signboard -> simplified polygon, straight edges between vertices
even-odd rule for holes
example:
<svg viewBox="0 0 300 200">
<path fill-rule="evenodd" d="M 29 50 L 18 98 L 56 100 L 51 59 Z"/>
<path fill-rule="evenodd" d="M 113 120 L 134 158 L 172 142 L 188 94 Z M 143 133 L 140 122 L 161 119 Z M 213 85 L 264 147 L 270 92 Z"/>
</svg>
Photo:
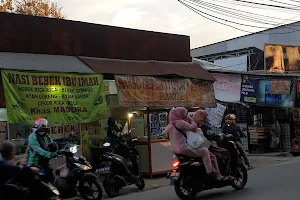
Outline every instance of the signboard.
<svg viewBox="0 0 300 200">
<path fill-rule="evenodd" d="M 257 79 L 249 77 L 244 77 L 243 84 L 242 82 L 241 97 L 241 102 L 246 103 L 259 105 L 263 106 L 278 107 L 292 108 L 295 104 L 295 96 L 296 94 L 295 85 L 294 81 L 290 81 L 290 85 L 289 89 L 290 93 L 288 94 L 277 94 L 280 93 L 289 93 L 285 91 L 288 89 L 286 87 L 284 91 L 280 86 L 278 89 L 273 87 L 273 92 L 272 89 L 272 82 L 281 83 L 285 83 L 285 80 L 267 80 Z M 285 88 L 288 84 L 286 84 Z M 273 93 L 278 93 L 276 94 Z"/>
<path fill-rule="evenodd" d="M 89 157 L 90 153 L 89 140 L 89 135 L 87 130 L 82 130 L 80 131 L 81 143 L 82 151 L 82 155 L 86 157 Z"/>
<path fill-rule="evenodd" d="M 134 107 L 167 106 L 169 107 L 174 106 L 197 107 L 214 107 L 216 106 L 214 93 L 212 83 L 208 82 L 194 82 L 188 79 L 163 79 L 145 76 L 115 76 L 116 84 L 118 91 L 118 96 L 120 105 L 124 107 Z"/>
<path fill-rule="evenodd" d="M 32 124 L 33 119 L 37 117 L 46 117 L 50 124 L 67 124 L 86 123 L 95 121 L 98 119 L 106 117 L 107 113 L 107 107 L 105 95 L 103 89 L 103 80 L 102 75 L 97 74 L 91 75 L 83 75 L 59 73 L 39 73 L 2 70 L 2 77 L 5 94 L 8 117 L 9 123 Z"/>
<path fill-rule="evenodd" d="M 295 72 L 300 71 L 300 61 L 299 46 L 290 46 L 274 44 L 266 44 L 264 48 L 265 58 L 265 67 L 268 72 L 272 72 L 283 73 L 287 71 L 291 71 Z"/>
<path fill-rule="evenodd" d="M 218 103 L 217 102 L 217 107 L 215 108 L 210 108 L 206 109 L 206 113 L 208 114 L 207 118 L 207 122 L 212 125 L 218 128 L 220 128 L 222 124 L 223 115 L 224 115 L 226 108 L 227 107 L 222 105 Z"/>
<path fill-rule="evenodd" d="M 260 80 L 258 79 L 252 79 L 246 76 L 244 76 L 241 87 L 241 102 L 248 103 L 256 103 L 257 101 L 257 92 L 259 85 Z"/>
<path fill-rule="evenodd" d="M 270 83 L 270 94 L 290 94 L 291 82 L 290 80 L 271 80 Z"/>
<path fill-rule="evenodd" d="M 242 81 L 241 75 L 233 74 L 212 74 L 213 76 L 216 80 L 213 85 L 216 98 L 217 99 L 221 101 L 228 102 L 239 102 L 240 100 L 241 83 Z"/>
</svg>

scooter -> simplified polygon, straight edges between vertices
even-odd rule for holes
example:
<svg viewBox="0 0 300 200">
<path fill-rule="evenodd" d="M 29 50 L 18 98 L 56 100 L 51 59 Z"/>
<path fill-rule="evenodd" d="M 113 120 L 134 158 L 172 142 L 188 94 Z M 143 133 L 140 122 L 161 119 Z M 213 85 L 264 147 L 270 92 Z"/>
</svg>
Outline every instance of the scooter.
<svg viewBox="0 0 300 200">
<path fill-rule="evenodd" d="M 47 183 L 43 181 L 42 180 L 45 175 L 41 170 L 38 174 L 36 174 L 33 180 L 33 185 L 34 191 L 30 191 L 30 189 L 25 187 L 14 181 L 18 178 L 17 177 L 9 181 L 9 182 L 2 186 L 0 186 L 0 199 L 3 200 L 19 199 L 26 200 L 61 200 L 59 191 L 50 183 Z"/>
<path fill-rule="evenodd" d="M 231 174 L 227 174 L 235 177 L 235 180 L 225 180 L 219 181 L 215 179 L 207 174 L 203 164 L 202 158 L 194 158 L 183 155 L 176 155 L 178 160 L 173 164 L 174 170 L 167 176 L 170 180 L 170 184 L 174 186 L 175 191 L 178 197 L 183 200 L 190 200 L 195 199 L 196 195 L 200 192 L 211 189 L 216 188 L 220 188 L 228 186 L 232 186 L 235 190 L 242 190 L 246 185 L 248 179 L 248 175 L 247 170 L 239 153 L 232 139 L 232 135 L 227 135 L 222 134 L 218 146 L 222 147 L 228 150 L 231 154 Z M 220 171 L 224 171 L 221 168 Z"/>
<path fill-rule="evenodd" d="M 63 165 L 57 168 L 55 172 L 57 176 L 54 183 L 60 192 L 62 198 L 72 198 L 77 196 L 77 191 L 79 191 L 81 197 L 86 200 L 101 200 L 103 195 L 102 189 L 97 176 L 95 175 L 91 165 L 84 157 L 80 157 L 76 156 L 77 150 L 77 145 L 71 144 L 67 144 L 62 150 L 58 151 L 58 155 L 65 156 L 66 160 L 66 164 Z M 95 186 L 96 190 L 92 188 Z"/>
<path fill-rule="evenodd" d="M 130 137 L 122 135 L 118 135 L 115 139 L 114 145 L 111 146 L 111 143 L 106 143 L 102 146 L 108 147 L 112 147 L 109 153 L 105 153 L 102 157 L 102 161 L 101 168 L 95 171 L 100 175 L 105 175 L 105 178 L 103 182 L 103 186 L 108 196 L 112 198 L 118 196 L 120 189 L 128 185 L 135 184 L 140 190 L 144 190 L 145 184 L 143 177 L 140 174 L 138 165 L 139 161 L 139 156 L 138 151 L 134 143 L 138 139 L 133 139 Z"/>
</svg>

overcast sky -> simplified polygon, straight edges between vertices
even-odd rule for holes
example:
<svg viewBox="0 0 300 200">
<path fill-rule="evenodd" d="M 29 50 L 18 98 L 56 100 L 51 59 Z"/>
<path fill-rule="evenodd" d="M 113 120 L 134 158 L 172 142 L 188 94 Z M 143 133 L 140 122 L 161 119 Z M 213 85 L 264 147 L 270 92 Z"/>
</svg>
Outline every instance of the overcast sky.
<svg viewBox="0 0 300 200">
<path fill-rule="evenodd" d="M 89 22 L 123 27 L 132 28 L 178 34 L 189 35 L 191 39 L 191 48 L 193 48 L 209 44 L 243 35 L 247 33 L 230 28 L 210 21 L 203 18 L 192 11 L 185 7 L 176 0 L 58 0 L 59 4 L 63 7 L 63 11 L 67 18 L 73 20 Z M 263 14 L 269 14 L 273 16 L 277 16 L 284 17 L 289 19 L 292 18 L 296 19 L 296 14 L 288 14 L 269 11 Z M 242 27 L 245 29 L 252 31 L 257 31 L 261 29 Z M 283 1 L 288 2 L 288 0 Z"/>
</svg>

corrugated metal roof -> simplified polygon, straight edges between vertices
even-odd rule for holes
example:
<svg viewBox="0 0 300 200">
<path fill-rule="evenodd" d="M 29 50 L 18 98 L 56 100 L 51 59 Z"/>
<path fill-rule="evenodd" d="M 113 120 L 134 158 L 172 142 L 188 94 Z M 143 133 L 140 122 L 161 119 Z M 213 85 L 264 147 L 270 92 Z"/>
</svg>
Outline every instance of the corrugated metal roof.
<svg viewBox="0 0 300 200">
<path fill-rule="evenodd" d="M 210 62 L 195 58 L 193 58 L 193 62 L 197 63 L 207 70 L 211 73 L 220 73 L 237 74 L 250 75 L 265 76 L 284 77 L 300 77 L 300 73 L 297 72 L 293 73 L 267 73 L 263 70 L 247 71 L 240 71 L 228 70 L 225 65 L 225 67 L 220 65 L 215 64 L 211 62 Z"/>
<path fill-rule="evenodd" d="M 22 70 L 39 71 L 58 72 L 91 73 L 95 73 L 90 67 L 83 62 L 77 57 L 73 56 L 65 56 L 53 55 L 39 54 L 17 53 L 4 52 L 0 52 L 0 69 Z"/>
<path fill-rule="evenodd" d="M 192 62 L 178 62 L 156 61 L 138 61 L 126 60 L 110 59 L 98 58 L 84 57 L 80 57 L 80 59 L 90 66 L 96 73 L 106 74 L 127 75 L 153 76 L 176 75 L 187 78 L 192 78 L 202 80 L 211 81 L 215 81 L 212 75 L 200 65 Z"/>
</svg>

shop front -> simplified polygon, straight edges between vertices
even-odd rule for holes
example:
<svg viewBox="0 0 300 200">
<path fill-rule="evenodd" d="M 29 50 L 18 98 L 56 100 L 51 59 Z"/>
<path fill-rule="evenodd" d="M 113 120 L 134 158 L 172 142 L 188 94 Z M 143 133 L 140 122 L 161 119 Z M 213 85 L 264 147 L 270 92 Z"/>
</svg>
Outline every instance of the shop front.
<svg viewBox="0 0 300 200">
<path fill-rule="evenodd" d="M 103 77 L 99 74 L 79 74 L 48 72 L 31 72 L 25 71 L 1 70 L 5 98 L 6 108 L 1 110 L 0 122 L 6 122 L 6 129 L 1 126 L 1 134 L 6 131 L 6 139 L 10 140 L 16 144 L 18 157 L 22 157 L 26 148 L 25 142 L 31 131 L 33 120 L 37 117 L 41 117 L 45 118 L 49 121 L 50 135 L 58 144 L 60 148 L 65 144 L 71 142 L 78 145 L 79 154 L 81 154 L 81 129 L 87 124 L 93 122 L 97 122 L 107 117 L 107 106 L 104 91 Z M 59 159 L 55 159 L 51 162 L 56 162 L 63 163 Z"/>
<path fill-rule="evenodd" d="M 218 73 L 210 73 L 216 80 L 213 84 L 216 98 L 217 102 L 217 108 L 207 109 L 208 117 L 207 123 L 210 124 L 212 129 L 217 133 L 221 133 L 222 129 L 224 116 L 228 114 L 235 114 L 237 119 L 237 124 L 243 129 L 247 129 L 247 118 L 248 108 L 240 102 L 241 95 L 242 75 L 240 74 Z M 244 149 L 247 151 L 249 150 L 248 138 L 241 138 Z"/>
<path fill-rule="evenodd" d="M 286 78 L 288 77 L 252 76 L 244 76 L 241 91 L 241 102 L 242 102 L 250 106 L 250 118 L 248 121 L 249 127 L 250 147 L 252 152 L 262 153 L 272 151 L 282 151 L 286 152 L 291 150 L 291 135 L 292 129 L 291 112 L 295 105 L 296 91 L 296 82 L 292 77 Z M 274 128 L 274 120 L 278 121 L 280 128 L 280 135 L 275 137 L 273 136 Z"/>
<path fill-rule="evenodd" d="M 141 172 L 150 176 L 154 175 L 167 173 L 172 170 L 173 156 L 170 147 L 170 143 L 168 137 L 161 136 L 168 123 L 168 113 L 172 107 L 176 107 L 181 106 L 189 108 L 192 112 L 197 107 L 206 107 L 208 108 L 216 106 L 212 86 L 212 81 L 196 81 L 189 79 L 166 79 L 147 76 L 115 76 L 119 102 L 121 106 L 126 107 L 130 110 L 129 115 L 129 127 L 132 131 L 131 135 L 138 138 L 137 143 L 140 155 L 140 168 Z"/>
<path fill-rule="evenodd" d="M 168 137 L 160 136 L 168 122 L 167 119 L 168 113 L 173 107 L 180 106 L 186 107 L 193 111 L 198 107 L 216 107 L 215 100 L 212 84 L 214 78 L 198 64 L 186 62 L 186 63 L 151 61 L 130 61 L 79 57 L 86 63 L 97 73 L 103 74 L 111 80 L 114 76 L 115 82 L 111 81 L 107 86 L 107 100 L 109 116 L 115 117 L 119 123 L 124 127 L 123 133 L 131 131 L 132 136 L 138 138 L 137 144 L 140 155 L 140 169 L 142 173 L 151 177 L 157 174 L 164 174 L 172 169 L 173 155 L 170 149 L 170 143 Z M 105 150 L 98 139 L 94 139 L 90 138 L 92 154 L 97 155 L 95 161 L 99 163 L 99 157 Z"/>
</svg>

